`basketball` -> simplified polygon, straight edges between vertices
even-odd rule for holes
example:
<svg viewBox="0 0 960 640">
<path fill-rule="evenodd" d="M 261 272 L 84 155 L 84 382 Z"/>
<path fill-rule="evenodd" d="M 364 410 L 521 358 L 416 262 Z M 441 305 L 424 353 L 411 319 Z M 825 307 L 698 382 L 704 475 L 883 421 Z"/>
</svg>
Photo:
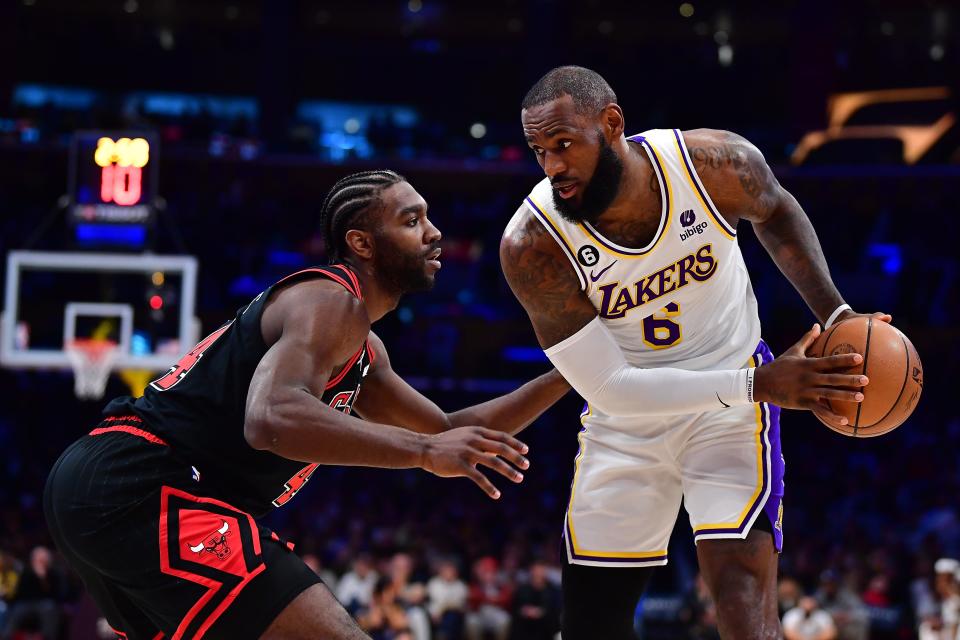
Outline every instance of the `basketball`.
<svg viewBox="0 0 960 640">
<path fill-rule="evenodd" d="M 857 316 L 836 324 L 822 333 L 811 347 L 810 355 L 818 357 L 856 352 L 863 356 L 863 363 L 842 373 L 863 374 L 869 378 L 869 384 L 862 389 L 864 400 L 860 403 L 829 401 L 831 410 L 848 418 L 848 425 L 841 425 L 830 422 L 815 412 L 820 421 L 834 431 L 851 437 L 873 437 L 888 433 L 903 423 L 915 409 L 923 388 L 923 368 L 916 350 L 910 340 L 900 331 L 890 324 L 869 317 Z"/>
</svg>

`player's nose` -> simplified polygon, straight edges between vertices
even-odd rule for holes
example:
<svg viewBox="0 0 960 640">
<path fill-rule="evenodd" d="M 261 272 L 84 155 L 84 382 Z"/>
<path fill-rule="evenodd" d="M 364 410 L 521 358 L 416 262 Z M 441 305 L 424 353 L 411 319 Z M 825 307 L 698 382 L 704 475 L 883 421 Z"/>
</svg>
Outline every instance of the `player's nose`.
<svg viewBox="0 0 960 640">
<path fill-rule="evenodd" d="M 559 154 L 553 153 L 548 150 L 545 154 L 543 167 L 547 176 L 552 179 L 559 175 L 561 175 L 567 171 L 567 166 Z"/>
<path fill-rule="evenodd" d="M 425 225 L 424 242 L 428 244 L 439 242 L 442 238 L 442 234 L 438 228 L 428 219 L 425 219 Z"/>
</svg>

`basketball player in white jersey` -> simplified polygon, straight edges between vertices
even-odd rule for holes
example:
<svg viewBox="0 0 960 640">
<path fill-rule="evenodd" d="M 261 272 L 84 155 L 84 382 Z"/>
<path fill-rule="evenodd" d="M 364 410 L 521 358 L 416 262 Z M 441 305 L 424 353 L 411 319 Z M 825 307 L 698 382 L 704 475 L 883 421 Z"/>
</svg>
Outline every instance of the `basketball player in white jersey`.
<svg viewBox="0 0 960 640">
<path fill-rule="evenodd" d="M 805 351 L 820 332 L 818 324 L 777 361 L 761 338 L 757 304 L 736 238 L 738 219 L 750 221 L 759 239 L 820 320 L 827 326 L 852 314 L 832 282 L 816 234 L 796 200 L 778 184 L 757 148 L 733 133 L 710 130 L 653 130 L 625 138 L 624 116 L 609 85 L 597 73 L 578 67 L 560 67 L 548 73 L 528 92 L 521 111 L 524 133 L 547 177 L 536 186 L 509 223 L 501 244 L 501 264 L 513 291 L 527 311 L 543 349 L 556 367 L 586 401 L 564 534 L 565 542 L 563 640 L 632 638 L 632 614 L 654 566 L 666 564 L 669 537 L 683 499 L 693 529 L 701 571 L 716 601 L 722 638 L 780 638 L 776 598 L 776 566 L 782 539 L 783 460 L 779 441 L 779 407 L 813 409 L 829 420 L 844 422 L 823 405 L 823 399 L 859 402 L 866 377 L 837 372 L 863 360 L 856 354 L 807 359 Z"/>
</svg>

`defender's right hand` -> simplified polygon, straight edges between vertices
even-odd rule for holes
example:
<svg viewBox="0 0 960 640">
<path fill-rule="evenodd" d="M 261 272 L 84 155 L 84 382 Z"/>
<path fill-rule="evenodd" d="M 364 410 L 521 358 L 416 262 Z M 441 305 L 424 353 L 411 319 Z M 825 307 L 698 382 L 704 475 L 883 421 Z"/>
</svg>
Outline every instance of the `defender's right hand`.
<svg viewBox="0 0 960 640">
<path fill-rule="evenodd" d="M 472 480 L 493 499 L 500 498 L 500 491 L 477 468 L 478 464 L 484 465 L 516 483 L 523 481 L 523 475 L 504 460 L 521 469 L 529 468 L 529 462 L 522 454 L 528 451 L 527 445 L 505 433 L 481 427 L 462 427 L 426 437 L 420 467 L 440 477 L 466 477 Z"/>
<path fill-rule="evenodd" d="M 835 400 L 847 402 L 862 402 L 863 394 L 857 389 L 868 384 L 868 378 L 861 374 L 837 373 L 862 363 L 862 355 L 854 353 L 817 357 L 807 357 L 806 352 L 821 333 L 819 323 L 811 329 L 793 346 L 773 362 L 756 369 L 754 381 L 754 399 L 758 402 L 769 402 L 785 408 L 816 410 L 821 416 L 841 424 L 846 424 L 848 419 L 830 411 L 825 400 Z"/>
</svg>

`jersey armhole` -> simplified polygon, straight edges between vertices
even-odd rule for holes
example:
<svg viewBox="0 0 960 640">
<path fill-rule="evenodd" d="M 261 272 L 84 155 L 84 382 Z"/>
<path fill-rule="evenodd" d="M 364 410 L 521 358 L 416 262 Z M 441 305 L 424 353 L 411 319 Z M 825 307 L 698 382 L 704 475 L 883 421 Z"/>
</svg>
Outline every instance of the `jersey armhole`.
<svg viewBox="0 0 960 640">
<path fill-rule="evenodd" d="M 698 198 L 725 235 L 732 240 L 736 238 L 736 229 L 731 227 L 722 215 L 710 197 L 697 172 L 690 156 L 684 139 L 679 129 L 672 129 L 673 134 L 680 157 L 689 183 Z"/>
<path fill-rule="evenodd" d="M 295 282 L 293 281 L 305 279 L 308 274 L 319 274 L 323 277 L 339 284 L 360 300 L 364 300 L 357 276 L 348 267 L 338 264 L 334 264 L 326 267 L 312 267 L 298 271 L 283 278 L 274 284 L 273 289 L 281 285 L 286 286 Z"/>
<path fill-rule="evenodd" d="M 534 216 L 547 231 L 559 246 L 572 265 L 580 284 L 580 290 L 586 292 L 588 287 L 588 281 L 572 250 L 563 237 L 561 231 L 557 228 L 546 214 L 540 210 L 534 202 L 529 197 L 524 200 Z"/>
</svg>

